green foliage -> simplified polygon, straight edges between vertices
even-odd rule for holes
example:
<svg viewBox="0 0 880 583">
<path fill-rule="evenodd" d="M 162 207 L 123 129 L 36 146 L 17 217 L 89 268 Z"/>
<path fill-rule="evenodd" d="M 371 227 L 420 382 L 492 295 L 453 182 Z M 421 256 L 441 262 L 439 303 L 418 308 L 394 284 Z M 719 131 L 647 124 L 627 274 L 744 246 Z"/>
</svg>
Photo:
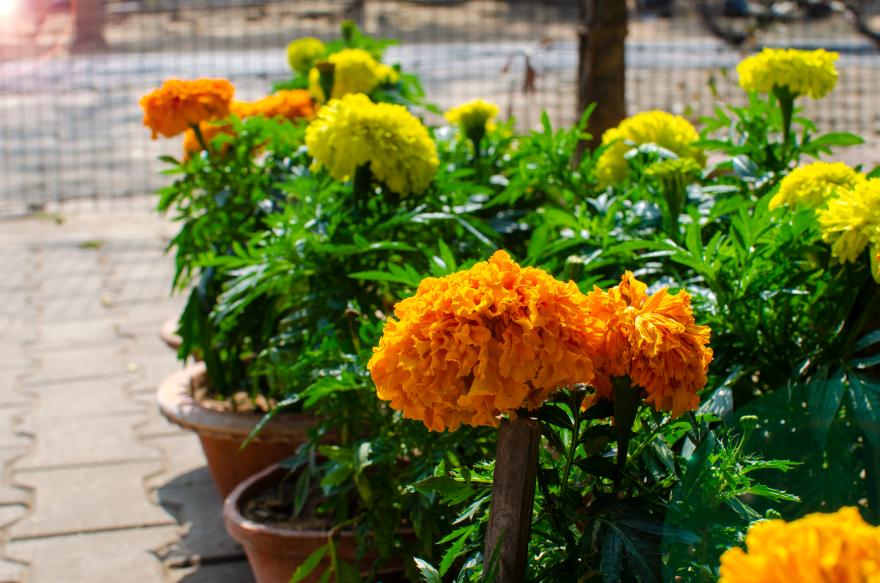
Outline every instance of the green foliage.
<svg viewBox="0 0 880 583">
<path fill-rule="evenodd" d="M 794 503 L 798 497 L 762 485 L 750 474 L 757 471 L 788 472 L 793 463 L 766 459 L 744 452 L 751 429 L 740 435 L 723 426 L 709 428 L 715 418 L 707 416 L 671 420 L 645 407 L 638 415 L 635 433 L 629 443 L 625 464 L 620 470 L 615 462 L 617 444 L 611 421 L 611 404 L 599 404 L 584 412 L 579 407 L 584 391 L 571 391 L 530 414 L 539 420 L 548 445 L 540 451 L 537 493 L 533 512 L 527 581 L 612 581 L 663 582 L 679 576 L 687 582 L 718 581 L 719 556 L 728 548 L 742 543 L 746 529 L 762 516 L 743 500 L 744 495 Z M 462 565 L 455 582 L 476 582 L 482 579 L 486 523 L 491 495 L 493 464 L 480 464 L 447 472 L 441 464 L 432 477 L 413 484 L 413 490 L 444 496 L 441 502 L 466 505 L 455 523 L 463 525 L 437 544 L 448 545 L 439 566 L 441 576 L 453 563 Z M 687 458 L 680 454 L 686 443 L 696 446 Z"/>
</svg>

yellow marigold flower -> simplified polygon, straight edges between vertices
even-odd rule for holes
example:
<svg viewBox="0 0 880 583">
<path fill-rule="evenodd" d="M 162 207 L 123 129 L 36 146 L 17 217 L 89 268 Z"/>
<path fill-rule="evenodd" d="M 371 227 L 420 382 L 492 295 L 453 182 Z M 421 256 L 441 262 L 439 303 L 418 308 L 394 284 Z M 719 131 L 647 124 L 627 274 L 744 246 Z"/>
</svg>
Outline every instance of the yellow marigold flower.
<svg viewBox="0 0 880 583">
<path fill-rule="evenodd" d="M 439 165 L 435 144 L 421 122 L 410 114 L 404 106 L 384 103 L 374 103 L 364 94 L 349 94 L 338 100 L 332 100 L 320 109 L 316 119 L 306 128 L 306 143 L 317 166 L 325 166 L 336 180 L 345 181 L 354 176 L 356 168 L 368 164 L 374 177 L 402 196 L 423 193 L 431 183 Z"/>
<path fill-rule="evenodd" d="M 572 281 L 565 285 L 540 269 L 519 267 L 504 251 L 497 251 L 489 261 L 476 264 L 473 268 L 437 279 L 423 279 L 415 296 L 396 304 L 394 318 L 388 318 L 380 343 L 368 365 L 380 399 L 390 401 L 393 409 L 403 411 L 404 417 L 423 421 L 431 431 L 456 430 L 461 424 L 498 426 L 498 417 L 522 407 L 535 410 L 555 390 L 593 379 L 590 347 L 599 340 L 601 323 L 587 316 L 586 298 Z"/>
<path fill-rule="evenodd" d="M 304 73 L 308 72 L 315 60 L 322 58 L 327 53 L 324 44 L 318 39 L 308 37 L 292 41 L 287 48 L 288 62 L 293 70 L 299 73 Z"/>
<path fill-rule="evenodd" d="M 776 49 L 764 48 L 762 52 L 744 60 L 737 66 L 741 87 L 747 91 L 756 91 L 760 93 L 769 93 L 773 91 L 774 86 L 787 87 L 792 96 L 796 97 L 809 94 L 813 99 L 822 98 L 835 87 L 838 75 L 833 63 L 840 57 L 836 52 L 827 52 L 823 49 L 808 51 L 792 49 Z"/>
<path fill-rule="evenodd" d="M 857 184 L 867 181 L 866 176 L 852 169 L 842 162 L 831 163 L 823 162 L 815 162 L 805 166 L 796 168 L 789 173 L 780 183 L 780 188 L 769 204 L 771 210 L 783 205 L 795 206 L 800 205 L 810 208 L 815 208 L 821 206 L 827 201 L 835 196 L 839 186 L 851 191 Z"/>
<path fill-rule="evenodd" d="M 838 186 L 836 197 L 828 201 L 827 208 L 819 208 L 818 217 L 823 240 L 831 245 L 832 255 L 842 262 L 855 262 L 861 253 L 869 243 L 880 244 L 880 179 L 874 178 L 858 183 L 851 191 Z"/>
<path fill-rule="evenodd" d="M 329 99 L 337 99 L 351 93 L 360 93 L 369 94 L 378 86 L 387 83 L 395 83 L 400 79 L 397 71 L 378 62 L 366 51 L 362 49 L 345 49 L 327 56 L 326 61 L 334 65 L 333 76 L 333 88 Z M 327 100 L 324 90 L 320 85 L 320 71 L 314 67 L 309 73 L 309 90 L 321 104 Z"/>
<path fill-rule="evenodd" d="M 650 143 L 654 143 L 673 152 L 681 158 L 690 158 L 701 168 L 706 164 L 706 158 L 702 151 L 691 144 L 701 139 L 693 125 L 682 117 L 659 111 L 640 113 L 623 121 L 618 127 L 605 131 L 602 137 L 602 145 L 610 145 L 600 157 L 597 163 L 597 172 L 601 188 L 620 183 L 628 174 L 629 162 L 623 157 L 633 147 L 627 141 L 640 145 Z"/>
<path fill-rule="evenodd" d="M 202 79 L 194 81 L 184 81 L 172 79 L 166 81 L 160 89 L 155 90 L 141 99 L 140 104 L 145 113 L 143 124 L 152 130 L 152 138 L 156 140 L 159 134 L 169 138 L 184 132 L 190 125 L 213 119 L 222 119 L 228 116 L 234 89 L 230 83 L 224 80 Z"/>
<path fill-rule="evenodd" d="M 485 132 L 489 121 L 498 115 L 499 109 L 497 105 L 479 99 L 465 103 L 451 109 L 444 114 L 445 118 L 452 124 L 459 124 L 464 132 L 469 136 L 475 131 L 481 132 Z"/>
<path fill-rule="evenodd" d="M 270 118 L 282 118 L 287 120 L 304 119 L 311 119 L 315 113 L 315 106 L 311 94 L 306 90 L 280 90 L 274 95 L 269 96 L 250 105 L 249 116 L 260 114 Z"/>
<path fill-rule="evenodd" d="M 826 514 L 816 513 L 788 523 L 782 520 L 761 521 L 749 529 L 746 539 L 748 554 L 740 547 L 731 548 L 721 556 L 720 583 L 880 583 L 880 528 L 872 527 L 864 521 L 855 507 L 845 507 L 834 513 Z"/>
<path fill-rule="evenodd" d="M 588 294 L 590 314 L 605 323 L 605 335 L 601 353 L 597 359 L 596 377 L 593 384 L 597 387 L 596 393 L 585 398 L 581 408 L 587 409 L 601 398 L 613 400 L 610 377 L 629 376 L 634 386 L 642 386 L 644 402 L 653 404 L 656 410 L 670 411 L 674 418 L 686 411 L 695 410 L 699 404 L 699 398 L 696 394 L 706 384 L 708 367 L 713 357 L 712 350 L 706 346 L 709 342 L 710 331 L 709 327 L 696 325 L 692 313 L 689 293 L 682 291 L 672 296 L 665 287 L 649 298 L 646 294 L 646 285 L 636 280 L 632 273 L 627 270 L 620 285 L 605 292 L 598 288 Z"/>
</svg>

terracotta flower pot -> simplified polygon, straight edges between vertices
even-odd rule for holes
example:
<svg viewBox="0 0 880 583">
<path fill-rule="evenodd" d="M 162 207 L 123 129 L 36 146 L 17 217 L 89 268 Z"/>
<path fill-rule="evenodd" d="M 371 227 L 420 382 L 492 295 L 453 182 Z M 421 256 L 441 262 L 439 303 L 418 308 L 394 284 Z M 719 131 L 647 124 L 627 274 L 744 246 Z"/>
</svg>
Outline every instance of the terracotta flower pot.
<svg viewBox="0 0 880 583">
<path fill-rule="evenodd" d="M 176 334 L 179 322 L 179 318 L 169 318 L 159 327 L 159 336 L 170 348 L 176 352 L 182 343 L 182 338 Z"/>
<path fill-rule="evenodd" d="M 261 431 L 243 451 L 237 451 L 263 417 L 262 413 L 250 413 L 219 411 L 203 407 L 193 397 L 193 387 L 202 386 L 206 381 L 205 363 L 195 363 L 173 374 L 164 381 L 158 391 L 158 402 L 161 413 L 173 423 L 196 432 L 199 436 L 208 463 L 208 467 L 221 498 L 225 498 L 237 485 L 247 478 L 274 464 L 295 454 L 298 447 L 309 439 L 306 431 L 315 426 L 315 417 L 311 414 L 280 413 L 264 426 Z"/>
<path fill-rule="evenodd" d="M 223 510 L 226 527 L 231 537 L 243 547 L 257 583 L 288 583 L 298 567 L 315 551 L 328 543 L 329 531 L 298 531 L 270 526 L 254 522 L 244 517 L 240 511 L 249 500 L 270 486 L 277 484 L 286 474 L 287 470 L 276 465 L 268 468 L 239 484 L 225 500 Z M 337 556 L 341 561 L 354 564 L 358 550 L 355 534 L 351 531 L 342 531 L 337 540 Z M 387 569 L 381 572 L 378 580 L 384 583 L 394 583 L 403 581 L 403 560 L 396 560 L 391 563 Z M 317 583 L 330 565 L 329 553 L 301 583 Z M 368 568 L 378 555 L 365 552 L 359 564 Z M 403 532 L 404 536 L 414 537 L 414 531 L 408 530 Z M 332 583 L 336 578 L 330 577 Z"/>
</svg>

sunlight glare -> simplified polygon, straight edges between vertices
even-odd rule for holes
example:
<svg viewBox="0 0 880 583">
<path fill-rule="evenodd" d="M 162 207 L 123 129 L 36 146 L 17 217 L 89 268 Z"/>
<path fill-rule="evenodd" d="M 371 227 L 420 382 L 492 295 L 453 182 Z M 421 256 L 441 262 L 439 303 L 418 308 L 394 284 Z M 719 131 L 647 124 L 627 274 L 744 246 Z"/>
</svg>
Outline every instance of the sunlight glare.
<svg viewBox="0 0 880 583">
<path fill-rule="evenodd" d="M 20 0 L 0 0 L 0 15 L 8 15 L 13 13 L 16 9 Z"/>
</svg>

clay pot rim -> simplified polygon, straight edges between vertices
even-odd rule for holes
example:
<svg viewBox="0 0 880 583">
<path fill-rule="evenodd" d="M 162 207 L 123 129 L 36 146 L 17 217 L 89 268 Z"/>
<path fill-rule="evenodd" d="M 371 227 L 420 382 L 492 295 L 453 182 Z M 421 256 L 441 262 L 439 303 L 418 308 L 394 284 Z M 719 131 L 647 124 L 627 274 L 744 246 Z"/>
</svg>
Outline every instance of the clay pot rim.
<svg viewBox="0 0 880 583">
<path fill-rule="evenodd" d="M 172 317 L 162 323 L 159 329 L 159 337 L 172 349 L 177 351 L 182 344 L 183 340 L 176 332 L 178 328 L 179 318 Z"/>
<path fill-rule="evenodd" d="M 206 374 L 206 365 L 202 362 L 187 365 L 164 380 L 158 389 L 157 398 L 160 411 L 169 421 L 187 429 L 221 438 L 247 438 L 263 417 L 262 413 L 219 411 L 205 407 L 193 398 L 191 388 L 194 379 L 204 378 Z M 310 413 L 280 413 L 267 423 L 253 441 L 268 442 L 296 440 L 301 441 L 304 432 L 315 426 L 315 417 Z"/>
<path fill-rule="evenodd" d="M 331 531 L 295 530 L 275 527 L 253 521 L 244 517 L 241 513 L 240 507 L 255 494 L 275 479 L 275 474 L 289 471 L 276 463 L 269 467 L 241 482 L 225 499 L 223 509 L 223 514 L 229 534 L 239 544 L 253 548 L 261 547 L 258 543 L 272 539 L 290 542 L 294 542 L 301 539 L 327 539 Z M 340 543 L 354 544 L 357 533 L 353 530 L 344 530 L 339 533 Z M 400 529 L 401 534 L 415 536 L 415 531 L 410 528 Z"/>
<path fill-rule="evenodd" d="M 289 471 L 278 464 L 274 464 L 243 481 L 228 495 L 224 502 L 223 513 L 230 535 L 239 543 L 245 545 L 251 545 L 248 539 L 254 537 L 268 536 L 276 538 L 295 540 L 305 538 L 320 538 L 327 539 L 331 531 L 307 530 L 295 530 L 276 527 L 253 521 L 241 515 L 240 507 L 260 490 L 266 486 L 266 482 L 274 481 L 275 474 Z M 340 532 L 340 538 L 353 538 L 356 532 L 349 530 Z M 237 533 L 248 532 L 251 536 L 244 540 L 240 540 Z"/>
</svg>

